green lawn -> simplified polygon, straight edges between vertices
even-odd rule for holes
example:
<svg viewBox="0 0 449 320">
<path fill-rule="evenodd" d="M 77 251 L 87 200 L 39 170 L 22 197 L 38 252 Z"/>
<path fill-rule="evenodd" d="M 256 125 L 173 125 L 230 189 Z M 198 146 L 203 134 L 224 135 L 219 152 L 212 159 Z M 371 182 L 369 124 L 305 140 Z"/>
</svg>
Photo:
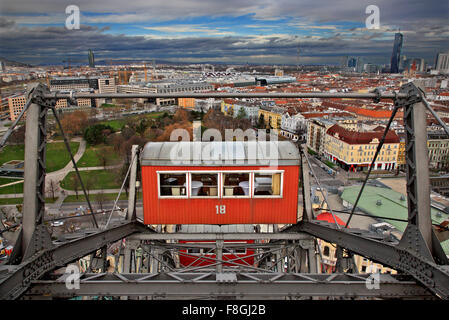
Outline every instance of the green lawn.
<svg viewBox="0 0 449 320">
<path fill-rule="evenodd" d="M 67 196 L 64 201 L 65 202 L 87 202 L 81 191 L 78 197 L 78 198 L 74 195 Z M 106 201 L 115 201 L 116 198 L 118 193 L 107 193 L 103 194 Z M 93 194 L 89 195 L 90 202 L 96 202 L 99 195 L 97 194 Z M 119 200 L 127 200 L 128 198 L 125 191 L 124 190 L 120 196 Z"/>
<path fill-rule="evenodd" d="M 23 198 L 6 198 L 4 199 L 0 199 L 0 205 L 17 204 L 23 204 Z"/>
<path fill-rule="evenodd" d="M 88 182 L 91 178 L 92 183 L 89 189 L 91 190 L 106 189 L 119 189 L 121 186 L 121 182 L 116 182 L 117 173 L 111 170 L 94 170 L 90 171 L 80 171 L 81 178 L 87 189 Z M 76 177 L 76 172 L 70 172 L 63 180 L 61 183 L 62 188 L 69 190 L 74 190 L 72 181 L 72 177 Z"/>
<path fill-rule="evenodd" d="M 19 194 L 23 193 L 23 182 L 21 183 L 5 187 L 0 188 L 0 194 Z M 19 181 L 19 179 L 0 178 L 0 186 L 6 184 Z"/>
<path fill-rule="evenodd" d="M 118 154 L 114 152 L 113 147 L 109 146 L 102 145 L 95 146 L 87 145 L 86 150 L 82 157 L 77 163 L 77 167 L 90 167 L 101 166 L 104 164 L 100 163 L 100 160 L 97 155 L 97 151 L 105 148 L 109 157 L 109 162 L 105 165 L 109 166 L 119 164 L 121 159 Z"/>
<path fill-rule="evenodd" d="M 17 204 L 23 204 L 23 198 L 6 198 L 4 199 L 0 198 L 0 205 Z M 56 199 L 54 200 L 51 198 L 46 198 L 45 201 L 47 203 L 54 203 Z"/>
<path fill-rule="evenodd" d="M 70 157 L 63 142 L 58 142 L 54 143 L 47 143 L 47 158 L 46 160 L 47 172 L 51 172 L 59 170 L 65 167 L 70 160 Z M 20 145 L 10 145 L 6 146 L 2 152 L 0 152 L 0 165 L 11 160 L 24 160 L 24 145 L 22 144 Z M 77 152 L 79 146 L 79 142 L 70 142 L 70 147 L 73 154 Z"/>
<path fill-rule="evenodd" d="M 83 191 L 81 191 L 78 196 L 74 195 L 67 196 L 64 201 L 65 202 L 87 202 L 82 192 Z M 107 201 L 115 201 L 116 197 L 117 197 L 118 193 L 105 193 L 104 196 Z M 128 200 L 128 197 L 125 190 L 123 190 L 119 198 L 119 200 Z M 89 197 L 90 201 L 93 202 L 97 201 L 98 194 L 90 194 Z M 142 194 L 140 191 L 137 196 L 137 200 L 141 200 L 142 198 Z"/>
<path fill-rule="evenodd" d="M 118 119 L 118 120 L 103 121 L 99 123 L 111 126 L 115 131 L 120 131 L 127 121 L 123 120 Z"/>
<path fill-rule="evenodd" d="M 164 113 L 165 112 L 151 112 L 153 113 L 145 114 L 145 117 L 150 118 L 157 118 L 161 117 Z"/>
<path fill-rule="evenodd" d="M 109 104 L 105 103 L 100 106 L 104 108 L 117 107 L 115 104 Z"/>
</svg>

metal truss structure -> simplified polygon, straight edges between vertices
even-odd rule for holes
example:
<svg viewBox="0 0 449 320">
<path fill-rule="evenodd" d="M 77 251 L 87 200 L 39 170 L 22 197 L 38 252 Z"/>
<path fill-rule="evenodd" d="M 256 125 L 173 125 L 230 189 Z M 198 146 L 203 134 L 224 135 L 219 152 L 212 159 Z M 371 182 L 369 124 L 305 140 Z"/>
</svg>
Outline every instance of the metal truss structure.
<svg viewBox="0 0 449 320">
<path fill-rule="evenodd" d="M 449 299 L 449 263 L 431 223 L 430 216 L 430 196 L 426 125 L 426 110 L 430 111 L 449 134 L 447 128 L 430 108 L 422 92 L 414 84 L 410 83 L 403 86 L 399 92 L 388 93 L 376 91 L 369 93 L 255 93 L 109 94 L 71 94 L 51 93 L 43 84 L 34 88 L 23 113 L 27 112 L 26 128 L 23 221 L 20 233 L 9 261 L 0 266 L 0 299 L 29 299 L 66 298 L 78 296 L 107 296 L 125 299 L 190 299 L 194 298 L 265 299 L 299 299 L 315 297 L 340 298 L 400 298 Z M 399 108 L 403 108 L 406 137 L 408 225 L 400 241 L 395 242 L 369 231 L 350 228 L 349 222 L 356 209 L 355 205 L 346 227 L 314 220 L 310 198 L 310 175 L 307 154 L 301 146 L 302 213 L 298 223 L 279 230 L 273 225 L 273 232 L 192 234 L 162 232 L 161 226 L 147 226 L 136 218 L 136 182 L 138 178 L 139 152 L 137 146 L 133 146 L 130 166 L 128 171 L 130 188 L 126 218 L 111 223 L 112 211 L 106 224 L 101 227 L 91 209 L 93 228 L 69 235 L 64 239 L 53 241 L 44 223 L 44 207 L 46 132 L 47 112 L 51 109 L 62 132 L 56 108 L 56 99 L 107 98 L 177 98 L 181 97 L 210 98 L 342 98 L 394 99 L 395 107 L 390 123 Z M 376 291 L 370 286 L 372 274 L 356 274 L 351 262 L 354 253 L 397 270 L 399 275 L 378 274 Z M 320 249 L 316 242 L 317 238 L 336 244 L 338 249 L 338 274 L 319 274 Z M 198 256 L 198 261 L 208 261 L 207 265 L 181 266 L 179 259 L 193 244 L 179 243 L 180 240 L 210 241 L 200 245 L 215 254 Z M 87 258 L 90 267 L 81 275 L 79 289 L 69 289 L 66 284 L 70 274 L 64 273 L 65 266 Z M 239 248 L 252 249 L 255 264 L 242 264 L 241 258 L 223 259 L 226 250 L 235 250 Z M 115 250 L 115 267 L 109 273 L 110 263 L 106 256 Z M 230 243 L 225 240 L 244 240 L 252 239 L 255 243 Z M 1 139 L 0 146 L 4 145 L 6 139 Z M 383 146 L 382 138 L 377 151 Z M 64 137 L 69 152 L 69 144 Z"/>
</svg>

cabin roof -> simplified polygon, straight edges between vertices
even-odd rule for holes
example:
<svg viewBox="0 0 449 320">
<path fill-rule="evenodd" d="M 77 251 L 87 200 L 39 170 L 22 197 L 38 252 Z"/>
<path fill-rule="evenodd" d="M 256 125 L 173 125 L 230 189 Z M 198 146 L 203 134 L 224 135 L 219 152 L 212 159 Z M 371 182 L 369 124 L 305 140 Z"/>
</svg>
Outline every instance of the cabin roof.
<svg viewBox="0 0 449 320">
<path fill-rule="evenodd" d="M 141 163 L 145 166 L 252 166 L 299 165 L 300 161 L 299 153 L 295 144 L 289 141 L 219 141 L 203 142 L 178 141 L 174 142 L 150 142 L 145 145 L 141 157 Z"/>
</svg>

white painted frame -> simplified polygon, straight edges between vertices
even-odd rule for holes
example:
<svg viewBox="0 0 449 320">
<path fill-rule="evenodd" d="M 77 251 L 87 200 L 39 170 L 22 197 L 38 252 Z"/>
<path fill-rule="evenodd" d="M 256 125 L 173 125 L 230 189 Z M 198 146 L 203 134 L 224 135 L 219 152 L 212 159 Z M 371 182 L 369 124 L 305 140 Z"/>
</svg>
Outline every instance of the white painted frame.
<svg viewBox="0 0 449 320">
<path fill-rule="evenodd" d="M 186 171 L 156 171 L 157 177 L 157 182 L 158 198 L 163 199 L 188 199 L 189 197 L 189 187 L 188 172 Z M 186 195 L 182 196 L 165 196 L 161 195 L 161 194 L 160 174 L 185 174 L 186 176 L 186 187 L 185 185 L 186 191 Z"/>
<path fill-rule="evenodd" d="M 157 177 L 157 182 L 158 198 L 163 199 L 248 199 L 252 198 L 259 199 L 267 198 L 265 199 L 283 198 L 284 180 L 284 176 L 285 170 L 219 170 L 215 171 L 205 170 L 195 170 L 191 171 L 183 170 L 178 171 L 174 170 L 167 171 L 156 171 Z M 224 196 L 223 174 L 228 174 L 230 173 L 249 173 L 249 184 L 250 194 L 247 196 Z M 206 196 L 191 196 L 191 173 L 196 174 L 217 174 L 217 196 L 210 197 Z M 160 191 L 160 174 L 186 174 L 186 195 L 182 196 L 161 196 Z M 281 184 L 280 195 L 254 195 L 254 190 L 255 173 L 262 174 L 272 174 L 281 173 Z"/>
</svg>

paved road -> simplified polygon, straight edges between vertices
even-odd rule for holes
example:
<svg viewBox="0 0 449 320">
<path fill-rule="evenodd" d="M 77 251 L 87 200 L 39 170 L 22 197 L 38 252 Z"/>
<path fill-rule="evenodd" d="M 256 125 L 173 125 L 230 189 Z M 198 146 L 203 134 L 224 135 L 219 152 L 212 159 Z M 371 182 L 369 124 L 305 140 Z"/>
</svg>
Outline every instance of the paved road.
<svg viewBox="0 0 449 320">
<path fill-rule="evenodd" d="M 338 173 L 336 177 L 330 174 L 325 170 L 320 167 L 322 163 L 314 157 L 309 157 L 311 165 L 316 176 L 321 185 L 331 186 L 338 187 L 344 185 L 344 182 L 339 179 L 340 177 Z M 316 184 L 315 180 L 313 177 L 311 181 L 312 184 Z"/>
</svg>

